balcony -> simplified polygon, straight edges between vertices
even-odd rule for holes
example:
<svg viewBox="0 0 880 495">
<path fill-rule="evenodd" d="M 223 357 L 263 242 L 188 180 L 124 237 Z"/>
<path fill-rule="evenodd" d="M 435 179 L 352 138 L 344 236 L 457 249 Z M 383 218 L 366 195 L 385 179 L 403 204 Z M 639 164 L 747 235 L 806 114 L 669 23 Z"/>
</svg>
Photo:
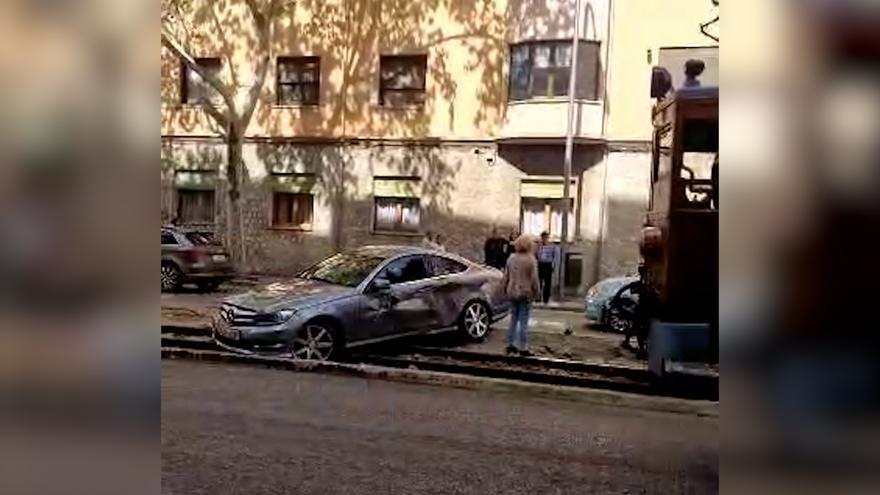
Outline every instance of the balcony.
<svg viewBox="0 0 880 495">
<path fill-rule="evenodd" d="M 500 139 L 509 139 L 560 138 L 567 135 L 568 101 L 567 97 L 513 101 L 509 102 L 503 124 L 500 133 Z M 601 101 L 575 100 L 574 123 L 574 136 L 581 139 L 598 140 L 602 138 L 603 103 Z"/>
</svg>

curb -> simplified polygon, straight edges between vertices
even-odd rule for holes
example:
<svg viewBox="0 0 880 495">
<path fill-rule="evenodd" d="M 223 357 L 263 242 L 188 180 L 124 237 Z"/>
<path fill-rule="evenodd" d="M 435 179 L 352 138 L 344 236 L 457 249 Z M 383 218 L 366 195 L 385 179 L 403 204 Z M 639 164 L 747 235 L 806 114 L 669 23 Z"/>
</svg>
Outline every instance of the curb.
<svg viewBox="0 0 880 495">
<path fill-rule="evenodd" d="M 466 350 L 419 346 L 414 346 L 411 353 L 434 356 L 449 356 L 455 358 L 475 360 L 483 360 L 497 362 L 510 362 L 522 365 L 545 366 L 552 368 L 611 376 L 620 376 L 638 380 L 647 379 L 651 376 L 646 366 L 625 366 L 603 362 L 598 360 L 582 361 L 562 359 L 535 355 L 530 357 L 516 356 Z"/>
<path fill-rule="evenodd" d="M 715 402 L 656 397 L 619 392 L 525 382 L 500 378 L 489 378 L 414 369 L 404 369 L 362 364 L 294 360 L 214 351 L 194 350 L 178 348 L 162 348 L 162 359 L 184 359 L 211 362 L 258 366 L 289 371 L 326 373 L 425 385 L 434 385 L 506 393 L 587 403 L 600 406 L 621 407 L 714 418 L 719 418 L 719 404 Z"/>
<path fill-rule="evenodd" d="M 172 333 L 189 336 L 206 336 L 211 335 L 211 329 L 210 325 L 191 325 L 169 324 L 171 325 L 160 324 L 160 333 Z"/>
</svg>

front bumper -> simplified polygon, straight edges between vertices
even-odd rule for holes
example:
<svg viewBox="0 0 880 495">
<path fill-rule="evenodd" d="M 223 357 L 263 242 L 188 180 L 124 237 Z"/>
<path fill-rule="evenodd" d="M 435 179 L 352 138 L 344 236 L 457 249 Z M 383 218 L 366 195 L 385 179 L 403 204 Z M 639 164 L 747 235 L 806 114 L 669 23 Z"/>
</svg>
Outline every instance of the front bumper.
<svg viewBox="0 0 880 495">
<path fill-rule="evenodd" d="M 295 328 L 286 324 L 274 326 L 248 327 L 234 327 L 218 315 L 212 317 L 212 337 L 216 344 L 228 350 L 245 354 L 260 354 L 283 355 L 289 354 L 289 344 L 296 332 Z"/>
</svg>

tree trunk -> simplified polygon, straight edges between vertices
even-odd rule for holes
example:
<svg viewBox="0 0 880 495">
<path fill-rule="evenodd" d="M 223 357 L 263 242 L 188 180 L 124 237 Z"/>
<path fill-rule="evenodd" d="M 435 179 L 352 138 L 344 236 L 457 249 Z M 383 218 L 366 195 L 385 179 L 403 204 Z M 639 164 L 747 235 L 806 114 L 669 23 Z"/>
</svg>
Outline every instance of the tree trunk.
<svg viewBox="0 0 880 495">
<path fill-rule="evenodd" d="M 227 156 L 226 173 L 228 185 L 228 205 L 226 219 L 226 246 L 233 261 L 241 272 L 245 267 L 245 257 L 243 227 L 240 199 L 240 189 L 242 180 L 242 138 L 233 127 L 229 132 L 227 143 Z"/>
</svg>

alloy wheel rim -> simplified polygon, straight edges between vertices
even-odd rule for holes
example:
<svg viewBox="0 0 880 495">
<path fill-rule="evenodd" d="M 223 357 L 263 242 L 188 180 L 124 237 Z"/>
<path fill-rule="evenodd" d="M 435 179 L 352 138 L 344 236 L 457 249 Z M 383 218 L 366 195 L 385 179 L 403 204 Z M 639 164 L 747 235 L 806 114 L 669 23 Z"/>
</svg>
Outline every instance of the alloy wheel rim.
<svg viewBox="0 0 880 495">
<path fill-rule="evenodd" d="M 161 280 L 163 288 L 169 289 L 175 286 L 177 282 L 178 276 L 176 271 L 173 266 L 167 265 L 161 266 Z"/>
<path fill-rule="evenodd" d="M 292 353 L 294 358 L 300 359 L 324 361 L 328 359 L 332 352 L 334 343 L 332 334 L 330 330 L 320 325 L 308 325 L 302 330 L 301 334 L 294 339 Z"/>
<path fill-rule="evenodd" d="M 488 329 L 488 314 L 485 308 L 481 305 L 476 303 L 469 306 L 466 311 L 464 320 L 466 329 L 469 335 L 476 338 L 479 338 L 485 335 Z"/>
<path fill-rule="evenodd" d="M 611 314 L 611 325 L 613 329 L 619 332 L 625 332 L 628 328 L 628 323 L 622 318 L 616 314 Z"/>
</svg>

